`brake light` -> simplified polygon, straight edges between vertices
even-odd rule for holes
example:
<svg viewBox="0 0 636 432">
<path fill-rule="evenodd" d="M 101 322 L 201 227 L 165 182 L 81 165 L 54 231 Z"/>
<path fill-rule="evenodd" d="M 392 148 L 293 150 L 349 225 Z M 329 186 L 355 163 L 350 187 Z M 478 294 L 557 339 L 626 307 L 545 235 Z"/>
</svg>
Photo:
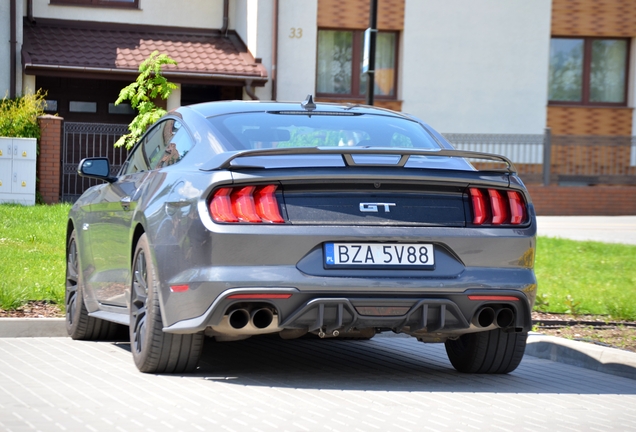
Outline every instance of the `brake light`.
<svg viewBox="0 0 636 432">
<path fill-rule="evenodd" d="M 283 223 L 285 222 L 280 213 L 277 199 L 275 193 L 277 185 L 258 186 L 250 185 L 233 188 L 228 187 L 217 189 L 213 194 L 209 203 L 209 210 L 213 220 L 217 222 L 234 223 L 240 222 L 247 223 Z"/>
<path fill-rule="evenodd" d="M 508 216 L 507 207 L 501 194 L 497 190 L 493 189 L 488 189 L 488 193 L 490 197 L 490 201 L 492 212 L 492 225 L 499 225 L 505 222 Z"/>
<path fill-rule="evenodd" d="M 519 193 L 515 191 L 508 191 L 507 194 L 510 205 L 511 215 L 511 224 L 520 224 L 525 220 L 526 212 L 525 204 Z"/>
<path fill-rule="evenodd" d="M 257 214 L 264 220 L 274 223 L 284 223 L 284 221 L 280 214 L 277 201 L 274 193 L 277 189 L 277 185 L 267 185 L 267 186 L 260 188 L 254 193 L 254 197 Z"/>
<path fill-rule="evenodd" d="M 518 225 L 524 223 L 527 218 L 527 213 L 526 204 L 521 193 L 514 191 L 505 191 L 494 189 L 489 189 L 469 188 L 473 217 L 473 225 Z"/>
<path fill-rule="evenodd" d="M 234 190 L 231 195 L 232 211 L 241 222 L 257 223 L 262 222 L 262 219 L 257 215 L 253 195 L 255 188 L 254 186 L 246 186 Z"/>
<path fill-rule="evenodd" d="M 230 195 L 232 192 L 232 188 L 219 188 L 214 194 L 209 205 L 210 212 L 214 221 L 219 222 L 238 222 L 238 219 L 232 210 Z"/>
<path fill-rule="evenodd" d="M 483 224 L 487 218 L 486 205 L 484 197 L 482 193 L 479 189 L 474 188 L 470 188 L 470 191 L 474 216 L 473 221 L 474 224 L 479 225 Z"/>
</svg>

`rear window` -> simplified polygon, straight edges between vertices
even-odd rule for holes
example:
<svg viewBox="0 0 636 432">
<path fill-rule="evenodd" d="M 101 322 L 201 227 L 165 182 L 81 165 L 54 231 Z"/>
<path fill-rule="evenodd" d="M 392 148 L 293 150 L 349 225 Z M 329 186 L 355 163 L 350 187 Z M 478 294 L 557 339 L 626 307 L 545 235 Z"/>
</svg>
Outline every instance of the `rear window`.
<svg viewBox="0 0 636 432">
<path fill-rule="evenodd" d="M 236 150 L 277 148 L 290 147 L 325 147 L 348 146 L 371 147 L 397 147 L 435 149 L 441 148 L 430 134 L 417 122 L 389 116 L 339 112 L 335 113 L 315 112 L 311 113 L 303 112 L 269 113 L 241 113 L 216 116 L 208 119 L 224 138 L 231 149 Z"/>
</svg>

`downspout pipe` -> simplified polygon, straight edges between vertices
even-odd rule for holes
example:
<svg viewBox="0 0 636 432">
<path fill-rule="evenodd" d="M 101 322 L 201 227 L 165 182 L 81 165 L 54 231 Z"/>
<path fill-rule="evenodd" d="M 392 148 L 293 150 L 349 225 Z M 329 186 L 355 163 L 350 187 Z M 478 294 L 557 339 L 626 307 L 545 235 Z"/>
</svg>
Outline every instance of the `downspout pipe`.
<svg viewBox="0 0 636 432">
<path fill-rule="evenodd" d="M 252 80 L 247 80 L 245 81 L 245 85 L 244 87 L 247 94 L 251 99 L 252 100 L 259 100 L 258 96 L 254 93 L 254 89 L 252 86 Z"/>
<path fill-rule="evenodd" d="M 224 0 L 223 3 L 223 19 L 222 23 L 221 34 L 223 37 L 227 37 L 227 34 L 229 26 L 229 0 Z"/>
<path fill-rule="evenodd" d="M 35 23 L 35 21 L 33 17 L 33 0 L 27 0 L 27 18 L 30 23 Z"/>
<path fill-rule="evenodd" d="M 278 46 L 278 38 L 279 16 L 279 0 L 274 0 L 273 5 L 273 30 L 272 53 L 271 78 L 272 83 L 271 90 L 271 97 L 272 101 L 277 101 L 277 68 Z"/>
<path fill-rule="evenodd" d="M 10 41 L 9 39 L 10 47 L 10 80 L 9 97 L 12 99 L 16 97 L 16 87 L 17 79 L 16 75 L 17 55 L 17 32 L 16 15 L 17 13 L 16 0 L 10 0 Z"/>
</svg>

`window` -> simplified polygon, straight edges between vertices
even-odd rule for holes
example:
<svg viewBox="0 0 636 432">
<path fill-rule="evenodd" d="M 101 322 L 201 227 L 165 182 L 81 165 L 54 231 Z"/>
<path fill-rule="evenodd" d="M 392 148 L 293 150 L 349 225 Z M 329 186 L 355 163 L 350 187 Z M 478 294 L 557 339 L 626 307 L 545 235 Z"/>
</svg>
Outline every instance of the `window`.
<svg viewBox="0 0 636 432">
<path fill-rule="evenodd" d="M 549 89 L 549 102 L 557 104 L 605 105 L 626 106 L 627 84 L 627 72 L 629 45 L 628 39 L 590 38 L 552 38 L 550 50 Z"/>
<path fill-rule="evenodd" d="M 364 31 L 318 30 L 317 93 L 324 96 L 337 96 L 362 97 L 366 96 L 367 74 L 361 74 L 363 57 Z M 375 96 L 382 98 L 395 99 L 396 95 L 396 56 L 398 39 L 396 32 L 378 32 L 376 40 L 375 75 Z"/>
<path fill-rule="evenodd" d="M 361 114 L 354 111 L 320 112 L 293 111 L 285 113 L 242 113 L 213 116 L 208 119 L 223 138 L 229 150 L 294 147 L 347 147 L 351 146 L 374 147 L 403 147 L 433 149 L 439 149 L 437 142 L 419 123 L 406 119 L 380 115 Z"/>
<path fill-rule="evenodd" d="M 193 142 L 185 129 L 178 120 L 168 119 L 156 125 L 146 134 L 141 143 L 135 146 L 123 167 L 121 173 L 124 174 L 131 174 L 136 172 L 162 168 L 172 165 L 180 161 L 188 152 L 193 147 Z"/>
<path fill-rule="evenodd" d="M 50 0 L 50 3 L 54 5 L 64 5 L 87 6 L 107 7 L 122 8 L 129 8 L 138 9 L 138 4 L 139 0 Z"/>
</svg>

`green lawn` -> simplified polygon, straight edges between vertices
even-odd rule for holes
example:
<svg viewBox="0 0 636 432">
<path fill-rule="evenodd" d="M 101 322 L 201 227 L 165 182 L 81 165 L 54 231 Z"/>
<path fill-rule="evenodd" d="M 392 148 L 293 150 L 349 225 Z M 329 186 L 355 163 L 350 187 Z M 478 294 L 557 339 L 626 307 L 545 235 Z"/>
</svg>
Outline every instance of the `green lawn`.
<svg viewBox="0 0 636 432">
<path fill-rule="evenodd" d="M 0 266 L 0 308 L 13 309 L 30 300 L 42 300 L 56 303 L 63 307 L 64 300 L 65 256 L 65 225 L 70 206 L 67 204 L 51 206 L 23 206 L 2 204 L 0 208 Z"/>
<path fill-rule="evenodd" d="M 547 312 L 606 315 L 619 319 L 636 320 L 636 246 L 595 242 L 584 242 L 540 237 L 538 240 L 535 269 L 538 281 L 539 296 L 534 309 Z"/>
<path fill-rule="evenodd" d="M 605 315 L 618 319 L 636 320 L 636 246 L 593 242 L 581 242 L 540 237 L 537 242 L 537 256 L 535 268 L 539 286 L 539 295 L 534 309 L 546 312 Z M 0 309 L 13 309 L 30 300 L 44 300 L 59 304 L 63 309 L 65 262 L 65 227 L 67 215 L 70 207 L 67 203 L 62 205 L 25 207 L 12 205 L 0 205 L 0 299 Z"/>
</svg>

